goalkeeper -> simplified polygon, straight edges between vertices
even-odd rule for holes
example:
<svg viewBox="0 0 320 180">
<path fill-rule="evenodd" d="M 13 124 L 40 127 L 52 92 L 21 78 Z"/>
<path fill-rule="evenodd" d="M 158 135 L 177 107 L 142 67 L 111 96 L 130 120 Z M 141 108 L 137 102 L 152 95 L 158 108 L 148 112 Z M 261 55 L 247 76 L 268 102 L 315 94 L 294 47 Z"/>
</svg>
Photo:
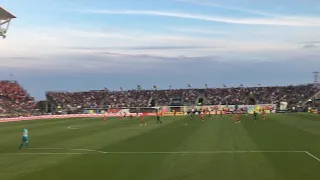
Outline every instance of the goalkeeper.
<svg viewBox="0 0 320 180">
<path fill-rule="evenodd" d="M 22 139 L 20 144 L 19 149 L 22 149 L 23 145 L 26 144 L 26 147 L 29 148 L 28 135 L 28 130 L 25 128 L 24 127 L 22 134 Z"/>
</svg>

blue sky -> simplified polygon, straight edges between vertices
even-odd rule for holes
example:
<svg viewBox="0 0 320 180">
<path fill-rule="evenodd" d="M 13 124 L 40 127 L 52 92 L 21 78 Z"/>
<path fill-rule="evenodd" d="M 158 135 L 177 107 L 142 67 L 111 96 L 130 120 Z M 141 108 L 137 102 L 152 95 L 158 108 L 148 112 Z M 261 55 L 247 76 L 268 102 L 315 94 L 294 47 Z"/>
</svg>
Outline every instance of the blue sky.
<svg viewBox="0 0 320 180">
<path fill-rule="evenodd" d="M 102 1 L 90 0 L 30 0 L 26 1 L 16 0 L 1 0 L 0 5 L 19 17 L 13 20 L 9 30 L 7 39 L 0 41 L 0 79 L 16 79 L 34 96 L 38 99 L 43 99 L 45 90 L 58 90 L 77 91 L 108 88 L 112 90 L 118 90 L 121 85 L 125 89 L 135 88 L 137 84 L 141 84 L 143 88 L 151 88 L 154 84 L 166 89 L 170 85 L 177 88 L 184 88 L 189 83 L 196 87 L 203 87 L 206 83 L 211 87 L 221 87 L 223 83 L 233 87 L 241 84 L 252 86 L 257 84 L 270 85 L 298 84 L 312 82 L 312 72 L 320 69 L 320 2 L 316 0 L 270 0 L 266 1 L 248 0 L 163 0 L 159 1 L 135 0 L 106 0 Z"/>
</svg>

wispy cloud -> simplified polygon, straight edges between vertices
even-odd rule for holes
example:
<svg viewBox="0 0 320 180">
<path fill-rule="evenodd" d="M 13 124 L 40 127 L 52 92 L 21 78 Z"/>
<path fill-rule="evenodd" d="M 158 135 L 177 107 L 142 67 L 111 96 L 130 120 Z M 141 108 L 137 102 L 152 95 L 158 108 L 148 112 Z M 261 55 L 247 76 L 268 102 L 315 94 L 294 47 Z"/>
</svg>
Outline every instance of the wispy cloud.
<svg viewBox="0 0 320 180">
<path fill-rule="evenodd" d="M 200 0 L 173 0 L 175 1 L 185 3 L 193 4 L 197 5 L 213 7 L 223 9 L 234 11 L 242 12 L 251 14 L 255 15 L 259 15 L 271 17 L 277 17 L 279 16 L 268 13 L 260 11 L 254 10 L 243 8 L 228 6 L 220 5 L 215 3 L 202 1 Z"/>
<path fill-rule="evenodd" d="M 204 49 L 211 48 L 209 49 L 216 48 L 218 47 L 208 46 L 135 46 L 133 47 L 69 47 L 69 49 L 86 50 L 182 50 L 199 49 Z"/>
<path fill-rule="evenodd" d="M 219 31 L 206 29 L 202 29 L 188 28 L 168 28 L 171 30 L 181 32 L 191 33 L 202 34 L 206 34 L 210 35 L 208 34 L 215 35 L 221 35 L 228 34 L 228 32 L 223 31 Z"/>
<path fill-rule="evenodd" d="M 289 26 L 320 26 L 320 18 L 307 19 L 309 18 L 297 18 L 299 17 L 293 18 L 288 17 L 286 18 L 229 18 L 216 16 L 212 15 L 213 16 L 206 15 L 186 13 L 176 12 L 161 11 L 149 10 L 101 10 L 97 9 L 95 10 L 76 10 L 81 13 L 96 14 L 100 14 L 119 15 L 142 15 L 157 16 L 161 16 L 179 18 L 199 20 L 226 23 L 236 24 L 259 25 L 266 25 Z"/>
<path fill-rule="evenodd" d="M 307 44 L 305 45 L 301 48 L 306 49 L 311 49 L 320 48 L 320 46 L 318 46 L 314 44 Z"/>
<path fill-rule="evenodd" d="M 319 44 L 320 42 L 320 41 L 306 41 L 304 42 L 299 42 L 297 43 L 308 44 Z"/>
</svg>

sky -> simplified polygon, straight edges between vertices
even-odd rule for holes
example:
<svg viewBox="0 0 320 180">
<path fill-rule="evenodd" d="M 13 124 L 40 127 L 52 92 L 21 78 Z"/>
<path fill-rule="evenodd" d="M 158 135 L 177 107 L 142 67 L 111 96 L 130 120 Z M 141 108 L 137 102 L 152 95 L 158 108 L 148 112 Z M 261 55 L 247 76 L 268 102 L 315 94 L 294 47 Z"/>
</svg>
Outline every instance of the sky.
<svg viewBox="0 0 320 180">
<path fill-rule="evenodd" d="M 313 79 L 312 71 L 320 71 L 320 0 L 270 0 L 266 1 L 248 0 L 137 0 L 30 0 L 26 1 L 16 0 L 1 0 L 0 5 L 18 17 L 11 22 L 6 40 L 0 40 L 0 79 L 7 80 L 16 80 L 33 96 L 38 100 L 45 99 L 45 91 L 83 91 L 107 88 L 111 90 L 128 89 L 134 89 L 139 84 L 142 88 L 149 89 L 156 85 L 161 89 L 167 89 L 171 84 L 173 88 L 186 88 L 188 83 L 194 87 L 203 88 L 205 83 L 210 87 L 221 87 L 223 83 L 229 86 L 238 86 L 242 84 L 246 86 L 265 85 L 282 85 L 312 83 Z"/>
</svg>

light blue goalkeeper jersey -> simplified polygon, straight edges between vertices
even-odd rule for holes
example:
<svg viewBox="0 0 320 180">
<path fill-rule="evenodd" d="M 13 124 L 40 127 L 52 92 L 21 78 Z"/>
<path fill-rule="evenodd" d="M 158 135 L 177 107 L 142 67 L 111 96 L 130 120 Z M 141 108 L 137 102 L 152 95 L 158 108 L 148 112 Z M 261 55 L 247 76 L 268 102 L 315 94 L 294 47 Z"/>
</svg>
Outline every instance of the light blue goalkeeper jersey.
<svg viewBox="0 0 320 180">
<path fill-rule="evenodd" d="M 28 130 L 27 129 L 23 129 L 23 136 L 24 138 L 28 138 Z"/>
</svg>

